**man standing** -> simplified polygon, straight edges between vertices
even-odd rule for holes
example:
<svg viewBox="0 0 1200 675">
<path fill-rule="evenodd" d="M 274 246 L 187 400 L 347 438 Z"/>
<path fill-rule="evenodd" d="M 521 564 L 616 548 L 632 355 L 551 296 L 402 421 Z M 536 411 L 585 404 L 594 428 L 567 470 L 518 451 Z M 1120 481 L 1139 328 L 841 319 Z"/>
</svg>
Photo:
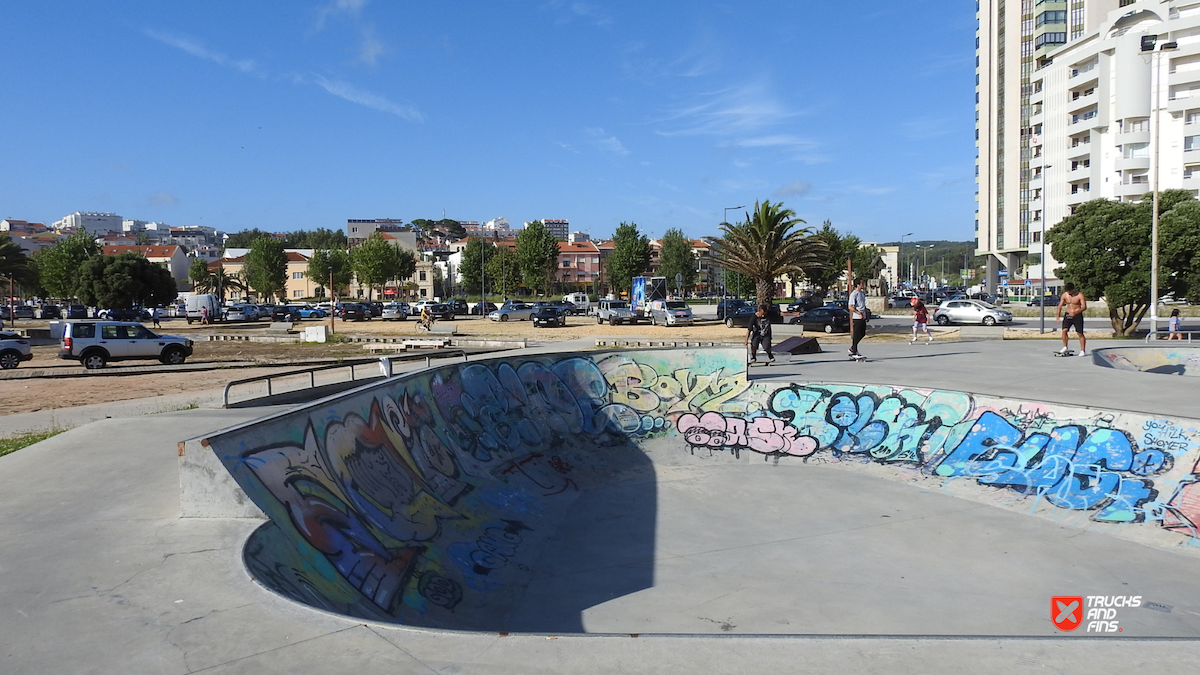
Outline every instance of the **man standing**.
<svg viewBox="0 0 1200 675">
<path fill-rule="evenodd" d="M 1083 294 L 1077 291 L 1073 283 L 1067 282 L 1064 287 L 1065 291 L 1060 298 L 1056 313 L 1056 320 L 1062 317 L 1062 340 L 1063 346 L 1059 353 L 1065 355 L 1069 352 L 1068 339 L 1069 330 L 1074 327 L 1079 340 L 1080 346 L 1079 356 L 1086 356 L 1086 338 L 1084 332 L 1084 313 L 1087 308 L 1087 303 Z M 1064 308 L 1066 312 L 1065 318 L 1063 314 Z"/>
<path fill-rule="evenodd" d="M 858 345 L 865 335 L 867 319 L 867 304 L 865 290 L 865 279 L 859 278 L 854 280 L 854 290 L 849 296 L 848 305 L 851 321 L 852 343 L 848 354 L 853 358 L 864 358 L 858 351 Z"/>
<path fill-rule="evenodd" d="M 773 363 L 775 359 L 772 352 L 772 329 L 770 319 L 767 313 L 768 305 L 760 305 L 748 325 L 748 331 L 745 344 L 749 344 L 750 362 L 756 362 L 758 348 L 761 343 L 769 363 Z"/>
</svg>

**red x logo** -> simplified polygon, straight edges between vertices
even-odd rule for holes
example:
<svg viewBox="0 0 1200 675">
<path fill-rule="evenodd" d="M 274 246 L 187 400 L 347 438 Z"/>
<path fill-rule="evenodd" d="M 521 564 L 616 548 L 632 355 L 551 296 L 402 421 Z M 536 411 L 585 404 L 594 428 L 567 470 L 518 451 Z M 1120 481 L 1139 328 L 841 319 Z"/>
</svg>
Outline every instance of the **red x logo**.
<svg viewBox="0 0 1200 675">
<path fill-rule="evenodd" d="M 1069 632 L 1078 628 L 1083 621 L 1084 611 L 1084 600 L 1082 596 L 1054 596 L 1052 600 L 1052 608 L 1051 617 L 1054 624 L 1060 631 Z"/>
</svg>

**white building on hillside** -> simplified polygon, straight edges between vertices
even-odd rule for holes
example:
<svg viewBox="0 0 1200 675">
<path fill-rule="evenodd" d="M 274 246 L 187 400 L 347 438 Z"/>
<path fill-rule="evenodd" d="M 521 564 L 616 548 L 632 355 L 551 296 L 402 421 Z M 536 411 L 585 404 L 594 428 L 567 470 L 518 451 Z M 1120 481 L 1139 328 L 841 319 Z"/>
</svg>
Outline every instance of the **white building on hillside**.
<svg viewBox="0 0 1200 675">
<path fill-rule="evenodd" d="M 85 212 L 75 212 L 53 223 L 52 228 L 58 231 L 66 229 L 84 229 L 93 234 L 101 235 L 113 232 L 123 232 L 123 220 L 121 216 L 111 213 Z"/>
</svg>

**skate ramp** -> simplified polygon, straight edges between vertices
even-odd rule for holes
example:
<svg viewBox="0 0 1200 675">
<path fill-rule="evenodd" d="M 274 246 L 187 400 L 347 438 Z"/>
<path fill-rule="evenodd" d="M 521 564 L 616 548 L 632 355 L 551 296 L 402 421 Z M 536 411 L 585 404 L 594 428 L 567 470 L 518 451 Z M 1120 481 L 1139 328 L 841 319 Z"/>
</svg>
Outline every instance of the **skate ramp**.
<svg viewBox="0 0 1200 675">
<path fill-rule="evenodd" d="M 1200 594 L 1193 556 L 1200 516 L 1196 479 L 1200 437 L 1195 421 L 886 385 L 748 381 L 741 348 L 532 355 L 449 365 L 393 379 L 206 438 L 205 443 L 269 520 L 246 542 L 245 565 L 260 584 L 301 603 L 356 618 L 425 627 L 496 632 L 931 634 L 955 635 L 1056 634 L 1045 609 L 1050 595 L 1143 592 L 1163 607 Z M 1169 612 L 1140 612 L 1143 634 L 1200 636 L 1200 625 Z M 1112 565 L 1156 571 L 1131 584 L 1111 574 Z"/>
<path fill-rule="evenodd" d="M 1190 376 L 1195 377 L 1200 376 L 1200 347 L 1181 346 L 1177 347 L 1149 346 L 1148 347 L 1110 348 L 1095 350 L 1096 361 L 1102 365 L 1122 370 L 1162 374 Z"/>
</svg>

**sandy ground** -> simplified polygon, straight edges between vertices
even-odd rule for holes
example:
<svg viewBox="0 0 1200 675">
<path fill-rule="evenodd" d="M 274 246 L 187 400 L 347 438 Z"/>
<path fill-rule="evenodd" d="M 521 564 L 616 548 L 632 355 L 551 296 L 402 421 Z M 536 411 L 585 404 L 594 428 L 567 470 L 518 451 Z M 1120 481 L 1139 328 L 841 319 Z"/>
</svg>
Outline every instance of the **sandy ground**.
<svg viewBox="0 0 1200 675">
<path fill-rule="evenodd" d="M 0 415 L 31 412 L 104 402 L 219 389 L 230 381 L 299 368 L 294 366 L 220 369 L 211 371 L 98 377 L 29 379 L 0 381 Z M 586 339 L 611 336 L 708 341 L 742 341 L 746 332 L 744 328 L 728 328 L 712 321 L 689 327 L 668 328 L 646 324 L 613 326 L 597 324 L 593 317 L 570 317 L 565 328 L 535 328 L 527 321 L 495 322 L 477 317 L 459 317 L 454 323 L 460 336 L 523 338 L 540 342 Z M 210 326 L 188 325 L 181 321 L 166 321 L 160 333 L 193 337 L 196 350 L 189 362 L 294 360 L 337 357 L 356 358 L 371 356 L 357 343 L 300 344 L 233 341 L 211 342 L 204 340 L 204 333 L 265 334 L 267 322 Z M 336 322 L 337 334 L 405 337 L 427 335 L 416 330 L 415 321 L 385 322 L 377 319 L 363 322 Z M 81 369 L 78 363 L 57 359 L 57 345 L 33 347 L 35 358 L 20 368 Z M 866 341 L 906 339 L 904 334 L 870 330 Z M 803 333 L 798 327 L 782 325 L 775 327 L 775 341 Z M 823 343 L 848 343 L 847 334 L 819 335 Z M 22 327 L 37 327 L 37 322 L 20 322 Z M 304 322 L 300 328 L 324 322 Z M 153 361 L 137 361 L 130 364 L 153 364 Z"/>
</svg>

